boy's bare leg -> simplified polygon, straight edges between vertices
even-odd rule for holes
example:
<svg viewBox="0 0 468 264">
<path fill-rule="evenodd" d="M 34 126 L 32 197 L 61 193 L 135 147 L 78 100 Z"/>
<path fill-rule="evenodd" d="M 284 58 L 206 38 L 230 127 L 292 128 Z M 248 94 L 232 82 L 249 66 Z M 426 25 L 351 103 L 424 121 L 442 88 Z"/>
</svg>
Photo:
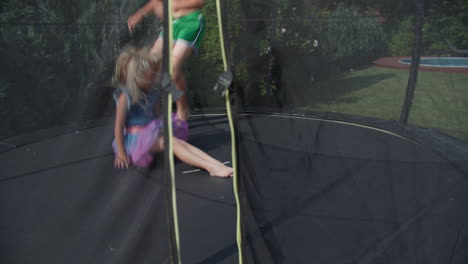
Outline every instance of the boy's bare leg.
<svg viewBox="0 0 468 264">
<path fill-rule="evenodd" d="M 193 51 L 193 49 L 185 43 L 179 41 L 175 43 L 172 53 L 172 58 L 173 71 L 172 76 L 177 90 L 184 92 L 183 96 L 176 102 L 177 108 L 177 118 L 181 120 L 187 120 L 190 114 L 187 99 L 187 90 L 186 81 L 182 71 L 183 64 Z M 158 57 L 162 57 L 163 47 L 163 40 L 160 36 L 156 41 L 151 50 L 152 53 L 157 55 Z"/>
<path fill-rule="evenodd" d="M 186 81 L 182 71 L 183 64 L 194 50 L 184 42 L 179 41 L 175 43 L 172 54 L 173 58 L 172 62 L 173 64 L 173 79 L 176 85 L 176 89 L 184 92 L 183 96 L 176 102 L 177 108 L 177 117 L 182 120 L 187 120 L 190 114 L 190 112 L 187 100 L 187 90 Z"/>
</svg>

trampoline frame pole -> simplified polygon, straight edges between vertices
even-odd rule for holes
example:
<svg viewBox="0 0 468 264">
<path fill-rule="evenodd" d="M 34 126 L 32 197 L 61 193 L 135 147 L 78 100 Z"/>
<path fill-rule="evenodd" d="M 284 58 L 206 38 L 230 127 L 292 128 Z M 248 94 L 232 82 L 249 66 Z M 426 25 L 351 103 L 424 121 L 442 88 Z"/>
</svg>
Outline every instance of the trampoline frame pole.
<svg viewBox="0 0 468 264">
<path fill-rule="evenodd" d="M 423 36 L 423 27 L 425 22 L 424 15 L 424 0 L 414 0 L 415 5 L 416 9 L 416 19 L 414 41 L 413 45 L 412 60 L 406 93 L 400 117 L 400 123 L 407 124 L 409 116 L 411 112 L 413 97 L 414 99 L 414 94 L 417 83 L 419 66 L 420 62 L 422 46 Z"/>
</svg>

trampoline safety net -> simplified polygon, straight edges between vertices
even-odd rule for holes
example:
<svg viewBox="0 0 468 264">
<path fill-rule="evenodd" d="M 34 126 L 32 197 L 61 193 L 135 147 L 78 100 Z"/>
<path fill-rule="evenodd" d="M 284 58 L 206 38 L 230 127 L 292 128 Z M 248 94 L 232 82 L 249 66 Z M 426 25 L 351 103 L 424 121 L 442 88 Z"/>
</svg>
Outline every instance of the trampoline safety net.
<svg viewBox="0 0 468 264">
<path fill-rule="evenodd" d="M 57 263 L 245 263 L 338 264 L 357 263 L 468 264 L 468 1 L 410 0 L 314 0 L 150 0 L 80 0 L 3 0 L 0 4 L 0 228 L 0 264 Z M 129 54 L 129 66 L 137 57 L 151 66 L 157 56 L 163 62 L 150 69 L 158 71 L 149 86 L 136 81 L 140 93 L 133 93 L 130 80 L 122 86 L 115 79 L 120 54 Z M 142 143 L 143 133 L 151 125 L 131 126 L 128 121 L 132 114 L 150 116 L 154 129 L 148 142 Z M 141 160 L 132 160 L 128 143 L 133 132 L 137 142 L 147 148 Z M 233 178 L 213 177 L 210 165 L 221 163 L 233 168 Z M 155 41 L 173 36 L 174 48 L 155 53 Z M 129 169 L 118 169 L 121 148 L 128 152 Z M 190 114 L 186 122 L 177 115 L 185 98 Z M 186 40 L 187 28 L 196 24 L 196 39 Z M 125 111 L 126 130 L 119 126 L 120 111 Z M 128 96 L 128 108 L 118 108 L 121 97 Z M 157 105 L 149 111 L 133 112 L 152 103 Z M 163 119 L 172 120 L 173 130 L 167 129 Z M 125 79 L 142 78 L 125 71 Z M 143 14 L 132 27 L 132 17 Z M 179 134 L 187 127 L 188 139 Z M 205 163 L 189 162 L 202 157 Z M 187 52 L 180 61 L 180 48 Z"/>
</svg>

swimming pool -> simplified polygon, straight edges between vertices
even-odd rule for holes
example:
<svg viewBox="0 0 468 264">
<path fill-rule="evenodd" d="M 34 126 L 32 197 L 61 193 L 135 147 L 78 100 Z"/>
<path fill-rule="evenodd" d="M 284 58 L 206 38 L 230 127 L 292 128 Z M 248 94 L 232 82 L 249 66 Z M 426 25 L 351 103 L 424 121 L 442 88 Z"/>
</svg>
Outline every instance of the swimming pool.
<svg viewBox="0 0 468 264">
<path fill-rule="evenodd" d="M 422 57 L 420 62 L 420 66 L 435 67 L 439 67 L 460 68 L 468 68 L 468 58 L 460 57 Z M 411 64 L 411 58 L 407 58 L 403 59 L 400 59 L 399 62 L 403 64 Z"/>
</svg>

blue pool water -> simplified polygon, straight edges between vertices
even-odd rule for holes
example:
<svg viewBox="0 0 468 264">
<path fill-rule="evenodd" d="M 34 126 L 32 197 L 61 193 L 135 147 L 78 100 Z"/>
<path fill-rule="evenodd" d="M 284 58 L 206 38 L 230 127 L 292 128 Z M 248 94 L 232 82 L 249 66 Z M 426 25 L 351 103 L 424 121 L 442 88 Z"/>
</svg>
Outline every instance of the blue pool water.
<svg viewBox="0 0 468 264">
<path fill-rule="evenodd" d="M 439 67 L 464 68 L 468 68 L 468 58 L 458 57 L 422 57 L 420 62 L 420 66 Z M 411 58 L 406 58 L 408 59 L 403 59 L 399 60 L 400 63 L 407 64 L 411 64 Z"/>
</svg>

